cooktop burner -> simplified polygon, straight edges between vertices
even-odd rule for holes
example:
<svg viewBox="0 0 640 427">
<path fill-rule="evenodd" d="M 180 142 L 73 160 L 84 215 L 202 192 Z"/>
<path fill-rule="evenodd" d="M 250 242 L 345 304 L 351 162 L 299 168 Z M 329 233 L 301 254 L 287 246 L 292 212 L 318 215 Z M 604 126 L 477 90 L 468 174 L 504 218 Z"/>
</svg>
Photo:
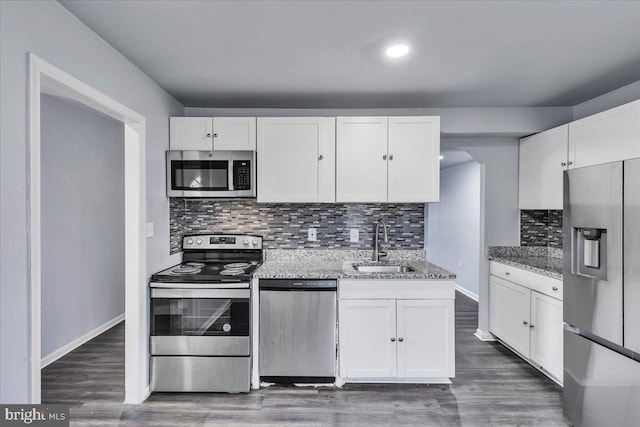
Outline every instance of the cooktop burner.
<svg viewBox="0 0 640 427">
<path fill-rule="evenodd" d="M 170 273 L 173 274 L 183 275 L 184 274 L 193 274 L 197 273 L 201 271 L 202 267 L 194 266 L 192 266 L 188 264 L 183 264 L 183 265 L 176 267 L 178 268 L 173 268 Z"/>
<path fill-rule="evenodd" d="M 241 270 L 249 267 L 250 265 L 251 267 L 251 263 L 243 262 L 239 262 L 235 263 L 225 264 L 224 267 L 226 269 L 234 270 L 235 269 L 241 269 Z"/>
</svg>

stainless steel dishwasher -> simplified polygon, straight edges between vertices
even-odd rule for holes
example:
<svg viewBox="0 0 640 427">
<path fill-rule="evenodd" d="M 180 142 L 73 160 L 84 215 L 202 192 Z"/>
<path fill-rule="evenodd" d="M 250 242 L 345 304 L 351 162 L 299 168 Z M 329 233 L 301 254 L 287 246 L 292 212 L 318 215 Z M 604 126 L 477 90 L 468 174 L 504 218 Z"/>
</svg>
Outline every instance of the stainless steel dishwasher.
<svg viewBox="0 0 640 427">
<path fill-rule="evenodd" d="M 260 280 L 259 368 L 261 380 L 273 382 L 333 382 L 335 378 L 336 352 L 336 280 Z"/>
</svg>

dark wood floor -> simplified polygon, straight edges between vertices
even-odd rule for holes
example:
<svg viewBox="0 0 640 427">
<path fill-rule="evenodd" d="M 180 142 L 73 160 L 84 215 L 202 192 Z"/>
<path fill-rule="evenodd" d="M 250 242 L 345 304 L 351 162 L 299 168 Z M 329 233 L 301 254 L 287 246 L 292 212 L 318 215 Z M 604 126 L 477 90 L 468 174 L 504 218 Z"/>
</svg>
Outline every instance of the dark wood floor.
<svg viewBox="0 0 640 427">
<path fill-rule="evenodd" d="M 243 395 L 154 393 L 143 405 L 123 405 L 124 393 L 124 323 L 120 324 L 50 365 L 42 371 L 42 400 L 46 403 L 63 403 L 71 405 L 71 425 L 113 425 L 132 426 L 295 425 L 314 426 L 327 425 L 370 426 L 375 425 L 468 426 L 565 426 L 561 403 L 561 388 L 497 343 L 482 343 L 473 336 L 477 323 L 477 303 L 457 292 L 456 307 L 456 377 L 451 385 L 345 385 L 344 389 L 271 387 Z"/>
</svg>

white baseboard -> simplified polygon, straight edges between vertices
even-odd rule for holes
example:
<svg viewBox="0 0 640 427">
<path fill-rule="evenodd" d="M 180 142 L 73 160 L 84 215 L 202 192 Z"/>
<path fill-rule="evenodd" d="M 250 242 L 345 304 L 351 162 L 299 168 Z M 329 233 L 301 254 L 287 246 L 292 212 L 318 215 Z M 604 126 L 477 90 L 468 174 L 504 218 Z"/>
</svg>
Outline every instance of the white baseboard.
<svg viewBox="0 0 640 427">
<path fill-rule="evenodd" d="M 476 294 L 461 286 L 456 283 L 455 285 L 455 289 L 461 293 L 472 299 L 477 302 L 479 302 L 479 296 Z"/>
<path fill-rule="evenodd" d="M 112 319 L 92 330 L 80 337 L 54 351 L 41 359 L 41 368 L 44 368 L 70 352 L 116 325 L 125 319 L 125 315 L 124 313 Z"/>
<path fill-rule="evenodd" d="M 478 328 L 474 334 L 479 340 L 488 342 L 495 341 L 496 341 L 496 339 L 490 332 L 486 331 L 484 331 Z"/>
</svg>

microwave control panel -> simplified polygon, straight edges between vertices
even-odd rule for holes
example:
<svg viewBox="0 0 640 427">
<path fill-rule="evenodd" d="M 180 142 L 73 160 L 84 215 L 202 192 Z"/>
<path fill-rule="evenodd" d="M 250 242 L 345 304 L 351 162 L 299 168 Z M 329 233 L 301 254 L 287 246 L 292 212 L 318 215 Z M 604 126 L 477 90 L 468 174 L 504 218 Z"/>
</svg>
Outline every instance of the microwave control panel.
<svg viewBox="0 0 640 427">
<path fill-rule="evenodd" d="M 246 160 L 247 161 L 233 161 L 233 180 L 234 190 L 251 190 L 251 176 L 250 161 Z"/>
</svg>

